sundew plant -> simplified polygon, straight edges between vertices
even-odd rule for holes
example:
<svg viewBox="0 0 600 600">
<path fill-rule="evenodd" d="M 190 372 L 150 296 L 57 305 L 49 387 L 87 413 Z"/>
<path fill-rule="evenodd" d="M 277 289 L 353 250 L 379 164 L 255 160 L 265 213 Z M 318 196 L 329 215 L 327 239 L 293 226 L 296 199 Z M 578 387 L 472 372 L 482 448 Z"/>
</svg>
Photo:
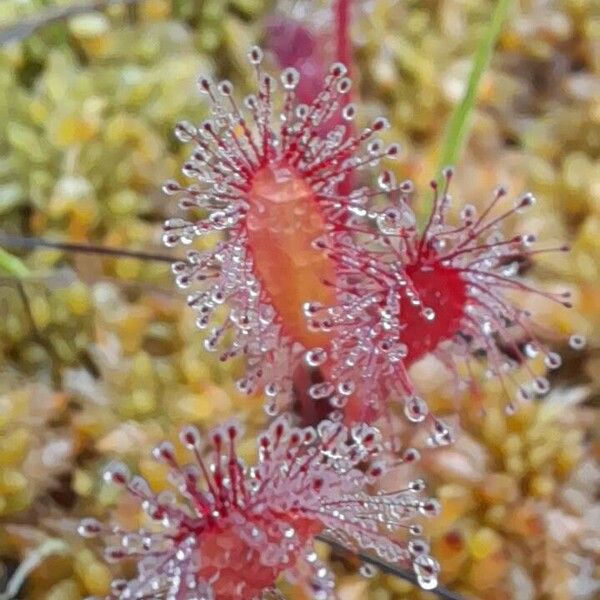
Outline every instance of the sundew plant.
<svg viewBox="0 0 600 600">
<path fill-rule="evenodd" d="M 166 220 L 164 243 L 191 246 L 196 238 L 223 231 L 223 237 L 208 251 L 188 250 L 187 260 L 172 265 L 178 287 L 191 290 L 186 301 L 197 313 L 197 326 L 206 331 L 205 350 L 219 352 L 221 361 L 242 355 L 247 369 L 236 385 L 248 395 L 263 390 L 267 415 L 293 412 L 301 371 L 312 370 L 315 381 L 299 394 L 330 405 L 329 417 L 287 434 L 285 420 L 275 420 L 270 432 L 259 438 L 260 466 L 247 472 L 234 453 L 237 430 L 233 425 L 212 435 L 215 455 L 207 468 L 199 453 L 200 435 L 192 429 L 182 434 L 184 443 L 196 452 L 196 467 L 182 469 L 169 445 L 154 451 L 180 480 L 178 489 L 191 505 L 193 514 L 152 493 L 142 478 L 130 481 L 121 467 L 110 468 L 105 476 L 139 499 L 151 518 L 165 523 L 167 533 L 106 531 L 94 520 L 82 524 L 83 534 L 120 537 L 120 546 L 107 548 L 109 559 L 139 559 L 137 579 L 113 583 L 116 597 L 146 597 L 153 590 L 170 598 L 256 598 L 271 592 L 278 575 L 284 571 L 317 598 L 330 598 L 333 588 L 330 572 L 318 561 L 306 572 L 304 550 L 314 557 L 310 539 L 323 530 L 352 549 L 371 550 L 386 562 L 411 565 L 422 588 L 436 587 L 438 566 L 424 540 L 415 539 L 402 546 L 378 530 L 392 532 L 414 514 L 437 514 L 437 502 L 410 498 L 422 485 L 408 482 L 406 489 L 371 495 L 364 488 L 377 482 L 369 473 L 384 473 L 386 463 L 356 468 L 380 447 L 371 448 L 380 433 L 367 424 L 394 418 L 386 403 L 398 403 L 408 424 L 428 426 L 427 447 L 450 445 L 453 432 L 433 414 L 410 380 L 410 364 L 431 353 L 459 377 L 457 363 L 485 356 L 489 374 L 500 378 L 507 395 L 507 410 L 514 411 L 517 403 L 549 391 L 548 380 L 527 368 L 527 357 L 542 352 L 547 368 L 558 368 L 562 360 L 536 337 L 528 310 L 513 302 L 511 292 L 535 292 L 570 308 L 569 293 L 549 294 L 519 279 L 518 262 L 540 252 L 567 251 L 567 247 L 536 249 L 534 236 L 525 233 L 506 239 L 500 230 L 504 220 L 534 204 L 531 193 L 518 198 L 510 208 L 497 212 L 507 193 L 499 187 L 480 216 L 472 206 L 463 206 L 458 223 L 448 222 L 452 169 L 444 169 L 442 186 L 433 181 L 432 212 L 420 232 L 411 205 L 412 182 L 397 182 L 389 170 L 376 171 L 370 187 L 366 171 L 399 154 L 398 144 L 385 145 L 377 136 L 390 125 L 383 116 L 354 132 L 357 107 L 344 99 L 353 84 L 343 63 L 332 64 L 313 100 L 304 104 L 295 97 L 301 74 L 291 66 L 277 79 L 263 71 L 264 52 L 255 45 L 247 53 L 256 77 L 257 91 L 237 100 L 232 82 L 200 77 L 197 84 L 210 103 L 210 117 L 200 123 L 180 122 L 174 130 L 178 139 L 193 146 L 181 172 L 193 182 L 185 186 L 172 179 L 163 186 L 166 194 L 177 197 L 179 209 L 202 217 Z M 393 425 L 386 428 L 393 465 L 418 458 L 418 448 L 398 448 Z M 530 379 L 520 380 L 510 372 L 521 363 Z M 514 341 L 513 329 L 529 340 L 524 351 Z M 422 532 L 419 525 L 404 525 L 411 534 Z M 307 421 L 300 404 L 296 420 Z"/>
<path fill-rule="evenodd" d="M 152 309 L 133 313 L 157 338 L 138 344 L 150 348 L 141 359 L 129 361 L 114 337 L 98 331 L 97 346 L 77 353 L 69 370 L 63 370 L 64 341 L 37 328 L 43 311 L 32 302 L 23 283 L 31 274 L 25 263 L 2 249 L 0 265 L 10 275 L 38 345 L 49 356 L 53 408 L 39 420 L 35 453 L 22 460 L 59 472 L 57 455 L 74 462 L 67 483 L 75 498 L 56 485 L 56 506 L 69 503 L 83 519 L 64 516 L 54 507 L 41 517 L 46 530 L 61 533 L 86 557 L 69 570 L 93 582 L 59 589 L 51 599 L 88 595 L 97 600 L 259 600 L 293 598 L 333 600 L 345 593 L 337 575 L 355 567 L 365 579 L 387 573 L 420 597 L 461 598 L 443 585 L 445 553 L 463 544 L 459 536 L 436 539 L 445 508 L 428 481 L 446 469 L 468 479 L 483 460 L 459 462 L 474 436 L 462 435 L 474 421 L 481 424 L 482 435 L 492 439 L 490 420 L 505 423 L 556 394 L 552 381 L 571 350 L 582 350 L 587 340 L 569 325 L 553 336 L 535 308 L 566 314 L 579 298 L 569 289 L 548 288 L 529 277 L 530 265 L 565 255 L 571 249 L 563 242 L 544 242 L 527 219 L 537 202 L 533 192 L 512 192 L 500 184 L 475 202 L 457 168 L 485 73 L 510 8 L 508 0 L 497 1 L 473 54 L 466 82 L 439 143 L 439 162 L 427 187 L 402 162 L 402 145 L 390 138 L 400 113 L 393 104 L 364 105 L 362 95 L 372 76 L 354 63 L 353 21 L 377 16 L 376 4 L 335 0 L 316 7 L 311 2 L 281 3 L 258 28 L 250 26 L 245 3 L 235 3 L 238 42 L 249 45 L 244 60 L 215 70 L 231 79 L 199 73 L 194 90 L 204 118 L 183 117 L 174 125 L 173 153 L 187 154 L 178 174 L 171 159 L 159 203 L 165 254 L 89 243 L 84 233 L 94 218 L 71 220 L 74 242 L 15 235 L 3 236 L 11 244 L 57 250 L 169 266 L 173 282 L 152 294 Z M 225 399 L 213 385 L 186 409 L 185 386 L 173 387 L 160 417 L 144 429 L 126 409 L 106 429 L 109 383 L 129 394 L 148 416 L 156 409 L 142 387 L 156 378 L 168 381 L 181 369 L 195 393 L 206 355 L 232 379 L 241 403 L 223 417 Z M 499 472 L 479 494 L 493 504 L 471 545 L 472 554 L 502 560 L 489 524 L 511 521 L 500 501 L 517 498 L 516 486 Z M 167 314 L 164 290 L 187 308 L 188 321 L 177 332 L 195 349 L 172 369 L 161 357 L 170 341 L 147 314 Z M 0 600 L 14 599 L 26 577 L 49 556 L 76 553 L 56 539 L 16 567 Z M 134 118 L 110 124 L 109 133 L 146 157 L 143 126 Z M 74 173 L 87 156 L 78 149 L 65 158 L 70 174 L 63 188 L 85 197 L 87 189 Z M 126 1 L 134 23 L 140 9 L 151 22 L 167 3 Z M 119 301 L 108 285 L 95 293 L 105 303 L 104 320 L 119 318 Z M 445 374 L 446 394 L 454 398 L 451 408 L 422 374 L 427 369 Z M 548 478 L 523 476 L 524 484 L 547 498 Z M 191 24 L 209 17 L 183 2 L 177 9 Z M 120 369 L 139 374 L 140 390 L 127 391 L 128 375 L 110 377 Z M 86 461 L 104 462 L 102 482 L 85 471 Z M 0 477 L 0 493 L 19 483 L 17 470 Z M 97 491 L 99 502 L 86 512 L 76 494 L 91 496 Z M 106 107 L 92 95 L 85 106 L 99 118 Z M 151 444 L 151 458 L 133 466 L 132 456 Z M 517 436 L 507 433 L 501 449 L 523 447 Z M 34 536 L 18 522 L 7 536 Z M 62 388 L 84 395 L 85 402 L 70 401 Z M 443 499 L 460 497 L 456 489 L 441 488 Z M 558 453 L 559 468 L 567 472 L 573 464 Z M 515 523 L 537 524 L 519 514 L 514 501 Z M 160 83 L 154 96 L 155 119 L 160 112 Z M 463 509 L 460 499 L 449 505 L 458 519 Z M 10 418 L 24 418 L 11 404 L 5 404 Z M 506 469 L 519 474 L 519 463 L 506 461 Z M 70 18 L 62 9 L 48 19 Z M 204 412 L 220 414 L 219 419 L 197 417 Z M 44 113 L 43 104 L 32 104 L 30 111 Z M 77 43 L 80 53 L 91 52 L 85 42 Z M 101 50 L 110 66 L 111 46 Z M 124 292 L 136 303 L 135 286 Z M 48 285 L 60 287 L 62 280 L 50 277 Z M 486 396 L 489 388 L 498 391 L 492 402 Z M 36 75 L 22 70 L 23 81 Z"/>
</svg>

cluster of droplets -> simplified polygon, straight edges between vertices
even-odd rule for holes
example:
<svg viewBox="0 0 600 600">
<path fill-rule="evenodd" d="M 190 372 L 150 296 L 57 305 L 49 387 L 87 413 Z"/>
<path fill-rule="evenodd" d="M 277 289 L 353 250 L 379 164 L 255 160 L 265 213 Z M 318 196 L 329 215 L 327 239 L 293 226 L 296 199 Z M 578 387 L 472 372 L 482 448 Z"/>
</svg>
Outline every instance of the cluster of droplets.
<svg viewBox="0 0 600 600">
<path fill-rule="evenodd" d="M 527 361 L 543 353 L 545 367 L 551 370 L 561 367 L 562 358 L 539 339 L 531 313 L 513 299 L 517 293 L 539 295 L 570 308 L 569 292 L 554 294 L 535 288 L 520 276 L 520 263 L 542 252 L 566 252 L 567 246 L 541 249 L 534 247 L 535 235 L 523 234 L 506 239 L 500 230 L 505 220 L 533 205 L 535 200 L 531 193 L 518 198 L 511 208 L 496 214 L 495 209 L 506 195 L 506 190 L 498 187 L 480 216 L 472 205 L 462 208 L 459 223 L 449 222 L 451 169 L 445 169 L 443 189 L 432 183 L 434 191 L 433 209 L 423 233 L 416 229 L 414 216 L 407 217 L 413 185 L 407 181 L 397 187 L 397 207 L 373 216 L 378 228 L 360 251 L 342 251 L 330 242 L 322 245 L 339 266 L 336 287 L 338 303 L 330 307 L 308 302 L 305 311 L 310 327 L 334 330 L 331 352 L 335 365 L 329 380 L 345 382 L 357 371 L 361 374 L 354 387 L 360 387 L 359 397 L 370 399 L 372 414 L 381 415 L 386 397 L 391 395 L 402 400 L 406 417 L 414 423 L 432 418 L 425 402 L 418 395 L 409 375 L 409 367 L 425 355 L 434 355 L 455 374 L 461 388 L 476 382 L 459 375 L 459 362 L 467 362 L 467 373 L 474 373 L 472 362 L 484 357 L 487 362 L 486 376 L 498 378 L 506 394 L 508 412 L 515 410 L 517 403 L 549 392 L 550 384 L 546 376 L 535 374 Z M 580 350 L 586 342 L 581 335 L 571 335 L 568 345 Z M 364 416 L 369 407 L 366 401 L 356 413 Z"/>
<path fill-rule="evenodd" d="M 212 433 L 206 450 L 199 432 L 195 427 L 184 427 L 179 437 L 193 457 L 193 463 L 181 466 L 171 443 L 162 443 L 153 450 L 153 457 L 169 467 L 169 479 L 175 490 L 154 494 L 143 477 L 131 476 L 124 464 L 110 464 L 105 473 L 106 481 L 123 488 L 140 503 L 150 523 L 148 527 L 134 532 L 106 526 L 93 519 L 84 519 L 78 530 L 85 537 L 103 536 L 108 545 L 104 554 L 111 563 L 133 558 L 137 566 L 137 576 L 129 581 L 115 580 L 111 597 L 138 599 L 151 597 L 230 600 L 256 598 L 273 586 L 280 572 L 310 588 L 315 599 L 330 599 L 333 582 L 332 576 L 317 558 L 312 546 L 315 535 L 329 536 L 352 549 L 372 551 L 383 560 L 413 568 L 422 587 L 436 587 L 438 564 L 431 558 L 417 518 L 437 515 L 438 502 L 421 496 L 425 486 L 421 480 L 412 481 L 403 490 L 369 492 L 389 466 L 378 429 L 365 425 L 346 426 L 325 419 L 317 427 L 293 428 L 286 417 L 278 417 L 258 439 L 258 463 L 247 468 L 237 456 L 235 446 L 239 431 L 235 425 L 222 426 Z M 416 451 L 408 448 L 395 463 L 416 460 Z M 402 528 L 410 534 L 408 543 L 399 542 L 391 536 Z"/>
</svg>

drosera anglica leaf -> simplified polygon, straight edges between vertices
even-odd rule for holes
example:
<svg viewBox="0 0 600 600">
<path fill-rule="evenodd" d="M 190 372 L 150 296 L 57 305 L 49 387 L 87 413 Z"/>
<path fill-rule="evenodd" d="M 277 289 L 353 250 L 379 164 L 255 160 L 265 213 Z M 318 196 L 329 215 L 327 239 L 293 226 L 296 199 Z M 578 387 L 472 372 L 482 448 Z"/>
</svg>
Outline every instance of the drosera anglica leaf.
<svg viewBox="0 0 600 600">
<path fill-rule="evenodd" d="M 353 173 L 398 155 L 398 145 L 384 145 L 376 136 L 389 125 L 384 118 L 377 118 L 355 134 L 350 126 L 358 111 L 353 104 L 343 104 L 352 84 L 342 63 L 334 63 L 329 69 L 321 90 L 309 104 L 299 103 L 296 94 L 300 74 L 292 67 L 283 71 L 279 79 L 284 93 L 276 94 L 277 81 L 262 71 L 263 50 L 255 46 L 247 53 L 258 83 L 258 92 L 247 96 L 240 107 L 229 80 L 215 84 L 204 76 L 199 79 L 200 91 L 208 97 L 212 116 L 198 126 L 183 121 L 175 129 L 180 140 L 195 145 L 190 157 L 183 167 L 183 173 L 195 182 L 186 187 L 172 180 L 163 186 L 166 193 L 178 197 L 181 210 L 204 211 L 207 216 L 199 220 L 169 219 L 165 225 L 164 243 L 191 245 L 196 238 L 220 231 L 225 238 L 208 251 L 190 250 L 186 261 L 176 263 L 173 268 L 179 286 L 190 291 L 187 302 L 198 312 L 197 325 L 202 329 L 211 328 L 205 342 L 206 349 L 220 351 L 222 360 L 241 355 L 246 356 L 247 372 L 237 383 L 240 390 L 252 393 L 264 386 L 269 398 L 269 413 L 291 405 L 294 372 L 303 359 L 320 350 L 325 359 L 330 336 L 305 324 L 304 307 L 307 302 L 330 304 L 336 302 L 330 282 L 336 279 L 335 264 L 317 241 L 327 237 L 342 253 L 348 245 L 344 240 L 358 232 L 355 222 L 366 214 L 365 201 L 388 191 L 364 186 L 342 193 L 339 187 Z M 215 326 L 214 314 L 227 306 L 223 319 Z"/>
</svg>

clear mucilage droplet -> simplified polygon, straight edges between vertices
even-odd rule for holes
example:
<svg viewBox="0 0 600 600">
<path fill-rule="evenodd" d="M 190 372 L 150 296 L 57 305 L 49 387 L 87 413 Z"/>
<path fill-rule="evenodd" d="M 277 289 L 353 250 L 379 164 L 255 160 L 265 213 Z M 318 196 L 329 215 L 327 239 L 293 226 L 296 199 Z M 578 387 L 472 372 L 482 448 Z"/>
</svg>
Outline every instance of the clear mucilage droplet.
<svg viewBox="0 0 600 600">
<path fill-rule="evenodd" d="M 572 349 L 579 350 L 583 349 L 586 344 L 586 340 L 585 336 L 577 334 L 572 334 L 569 339 L 569 345 Z"/>
<path fill-rule="evenodd" d="M 305 360 L 308 366 L 313 367 L 317 367 L 322 365 L 327 359 L 327 352 L 322 348 L 316 348 L 309 349 L 305 354 Z"/>
<path fill-rule="evenodd" d="M 547 368 L 552 369 L 558 369 L 562 364 L 562 358 L 558 353 L 554 352 L 550 352 L 544 357 L 544 362 Z"/>
<path fill-rule="evenodd" d="M 378 570 L 372 565 L 367 563 L 363 563 L 359 568 L 359 574 L 364 577 L 367 578 L 373 578 L 378 572 Z"/>
<path fill-rule="evenodd" d="M 404 412 L 409 421 L 415 423 L 422 422 L 426 417 L 428 413 L 428 408 L 426 402 L 421 398 L 417 396 L 413 396 L 406 399 L 405 402 Z"/>
<path fill-rule="evenodd" d="M 378 215 L 376 219 L 377 226 L 381 232 L 386 235 L 392 235 L 396 234 L 403 228 L 408 228 L 413 227 L 416 222 L 415 215 L 409 207 L 403 204 L 396 207 L 390 207 Z"/>
</svg>

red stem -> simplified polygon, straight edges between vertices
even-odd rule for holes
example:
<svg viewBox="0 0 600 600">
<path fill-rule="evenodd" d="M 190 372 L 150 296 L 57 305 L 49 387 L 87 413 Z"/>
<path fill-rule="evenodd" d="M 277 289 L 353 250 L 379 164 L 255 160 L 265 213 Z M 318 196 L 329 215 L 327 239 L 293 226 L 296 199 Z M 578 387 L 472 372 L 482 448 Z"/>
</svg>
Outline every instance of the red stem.
<svg viewBox="0 0 600 600">
<path fill-rule="evenodd" d="M 336 27 L 336 56 L 338 61 L 346 65 L 350 72 L 352 63 L 352 53 L 351 42 L 349 32 L 351 20 L 350 11 L 351 0 L 335 0 L 333 10 Z"/>
</svg>

